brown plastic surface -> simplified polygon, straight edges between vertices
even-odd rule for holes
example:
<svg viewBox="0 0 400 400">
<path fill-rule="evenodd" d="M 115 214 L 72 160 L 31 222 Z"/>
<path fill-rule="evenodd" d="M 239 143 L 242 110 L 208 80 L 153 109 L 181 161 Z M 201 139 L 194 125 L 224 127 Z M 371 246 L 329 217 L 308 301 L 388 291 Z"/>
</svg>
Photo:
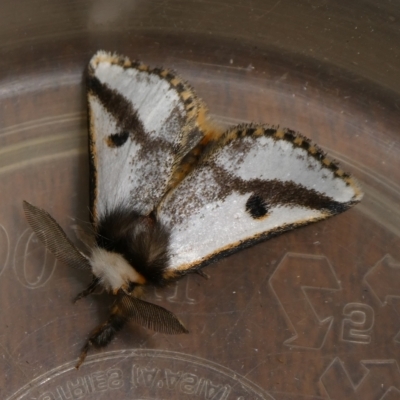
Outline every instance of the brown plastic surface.
<svg viewBox="0 0 400 400">
<path fill-rule="evenodd" d="M 399 132 L 400 120 L 400 7 L 396 2 L 346 1 L 175 1 L 5 1 L 0 6 L 0 398 L 8 400 L 133 399 L 280 400 L 337 399 L 400 400 L 400 139 Z M 89 331 L 106 318 L 110 300 L 104 295 L 91 296 L 72 306 L 72 298 L 89 283 L 90 276 L 55 262 L 30 232 L 22 212 L 22 199 L 48 210 L 73 239 L 73 226 L 88 223 L 88 160 L 85 94 L 82 74 L 91 55 L 98 49 L 114 50 L 145 62 L 176 69 L 207 103 L 215 119 L 226 126 L 244 121 L 268 122 L 298 130 L 322 146 L 361 182 L 366 195 L 361 204 L 340 216 L 282 235 L 207 267 L 208 281 L 194 274 L 163 291 L 150 291 L 146 298 L 175 312 L 190 330 L 190 335 L 172 336 L 157 334 L 132 325 L 124 329 L 105 350 L 92 350 L 79 371 L 73 369 Z"/>
</svg>

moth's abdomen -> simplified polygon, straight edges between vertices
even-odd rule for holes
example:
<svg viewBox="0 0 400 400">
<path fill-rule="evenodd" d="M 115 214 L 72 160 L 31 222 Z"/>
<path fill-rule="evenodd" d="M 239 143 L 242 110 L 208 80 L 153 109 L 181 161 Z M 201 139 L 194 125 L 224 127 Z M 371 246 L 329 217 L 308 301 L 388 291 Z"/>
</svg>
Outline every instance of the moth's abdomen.
<svg viewBox="0 0 400 400">
<path fill-rule="evenodd" d="M 169 233 L 163 225 L 159 223 L 154 216 L 144 216 L 137 212 L 121 206 L 105 213 L 99 220 L 96 230 L 96 241 L 98 248 L 94 249 L 92 256 L 92 263 L 96 257 L 105 264 L 97 270 L 103 274 L 104 284 L 111 286 L 114 290 L 120 288 L 115 286 L 115 282 L 119 279 L 115 275 L 121 275 L 122 280 L 142 284 L 150 284 L 159 286 L 165 283 L 164 275 L 169 263 Z M 111 271 L 106 270 L 107 261 L 104 259 L 108 259 L 113 266 Z M 114 284 L 110 284 L 106 279 L 114 279 Z M 92 271 L 96 275 L 95 266 Z"/>
<path fill-rule="evenodd" d="M 106 322 L 101 325 L 94 330 L 91 334 L 88 340 L 83 348 L 78 361 L 76 368 L 78 369 L 84 361 L 86 357 L 88 351 L 91 345 L 99 348 L 107 346 L 112 340 L 117 332 L 123 328 L 127 321 L 127 319 L 122 310 L 117 304 L 113 308 L 109 317 Z"/>
<path fill-rule="evenodd" d="M 127 320 L 122 314 L 118 313 L 114 313 L 112 312 L 110 316 L 106 322 L 95 330 L 92 334 L 90 340 L 91 344 L 97 347 L 103 347 L 108 345 L 114 337 L 116 333 L 122 329 L 125 324 Z"/>
</svg>

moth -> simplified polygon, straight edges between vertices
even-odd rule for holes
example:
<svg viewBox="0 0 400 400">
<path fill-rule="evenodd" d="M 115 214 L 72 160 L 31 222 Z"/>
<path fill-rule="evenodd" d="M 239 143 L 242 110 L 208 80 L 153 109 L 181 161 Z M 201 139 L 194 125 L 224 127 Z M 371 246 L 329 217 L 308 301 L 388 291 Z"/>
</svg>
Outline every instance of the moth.
<svg viewBox="0 0 400 400">
<path fill-rule="evenodd" d="M 169 69 L 152 68 L 123 56 L 99 50 L 90 61 L 87 73 L 87 89 L 89 121 L 90 211 L 94 234 L 89 255 L 84 254 L 71 242 L 56 221 L 45 211 L 24 201 L 23 206 L 29 224 L 40 240 L 58 260 L 75 268 L 89 271 L 93 274 L 89 286 L 75 298 L 80 300 L 102 286 L 115 299 L 107 320 L 91 332 L 80 354 L 77 368 L 82 364 L 91 346 L 105 347 L 129 320 L 158 332 L 172 334 L 189 332 L 176 316 L 167 310 L 142 299 L 142 289 L 148 286 L 162 287 L 204 267 L 212 262 L 244 248 L 288 230 L 321 220 L 349 209 L 361 200 L 362 194 L 359 184 L 307 138 L 291 130 L 264 124 L 243 124 L 224 130 L 211 121 L 205 104 L 185 81 Z"/>
</svg>

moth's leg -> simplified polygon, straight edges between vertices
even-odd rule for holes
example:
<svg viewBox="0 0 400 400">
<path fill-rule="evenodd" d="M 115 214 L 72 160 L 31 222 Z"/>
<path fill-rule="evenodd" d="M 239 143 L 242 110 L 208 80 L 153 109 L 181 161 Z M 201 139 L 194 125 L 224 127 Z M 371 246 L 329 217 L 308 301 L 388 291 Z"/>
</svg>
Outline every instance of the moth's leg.
<svg viewBox="0 0 400 400">
<path fill-rule="evenodd" d="M 76 369 L 78 369 L 84 361 L 91 346 L 98 347 L 98 348 L 107 346 L 111 341 L 114 337 L 117 332 L 121 330 L 127 321 L 119 302 L 116 302 L 113 307 L 111 311 L 110 315 L 106 322 L 94 329 L 87 341 L 82 349 L 78 362 L 76 365 Z"/>
<path fill-rule="evenodd" d="M 196 273 L 202 277 L 207 280 L 211 277 L 202 270 L 200 269 L 197 270 L 194 272 Z"/>
<path fill-rule="evenodd" d="M 85 297 L 94 292 L 94 291 L 98 286 L 100 282 L 100 280 L 98 277 L 94 276 L 93 276 L 92 280 L 88 287 L 81 292 L 73 299 L 73 303 L 75 303 L 79 300 Z"/>
</svg>

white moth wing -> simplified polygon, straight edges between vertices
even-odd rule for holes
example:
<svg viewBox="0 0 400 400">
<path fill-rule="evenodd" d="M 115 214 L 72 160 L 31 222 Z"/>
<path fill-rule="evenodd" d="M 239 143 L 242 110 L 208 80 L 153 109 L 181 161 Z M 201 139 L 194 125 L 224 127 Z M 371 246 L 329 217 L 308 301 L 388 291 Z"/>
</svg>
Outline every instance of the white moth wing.
<svg viewBox="0 0 400 400">
<path fill-rule="evenodd" d="M 138 62 L 132 62 L 127 58 L 100 51 L 90 61 L 88 75 L 88 90 L 91 166 L 91 205 L 94 223 L 108 211 L 122 205 L 132 208 L 145 215 L 151 212 L 160 201 L 165 192 L 174 170 L 182 159 L 202 138 L 204 134 L 198 123 L 199 114 L 206 114 L 205 107 L 187 84 L 170 71 L 161 69 L 151 69 Z"/>
<path fill-rule="evenodd" d="M 159 208 L 159 219 L 171 230 L 170 255 L 171 253 L 170 271 L 182 271 L 203 266 L 215 259 L 289 229 L 323 219 L 344 211 L 362 199 L 362 193 L 356 181 L 345 173 L 320 150 L 307 139 L 291 131 L 267 126 L 246 125 L 234 128 L 225 133 L 187 177 L 172 191 Z"/>
</svg>

